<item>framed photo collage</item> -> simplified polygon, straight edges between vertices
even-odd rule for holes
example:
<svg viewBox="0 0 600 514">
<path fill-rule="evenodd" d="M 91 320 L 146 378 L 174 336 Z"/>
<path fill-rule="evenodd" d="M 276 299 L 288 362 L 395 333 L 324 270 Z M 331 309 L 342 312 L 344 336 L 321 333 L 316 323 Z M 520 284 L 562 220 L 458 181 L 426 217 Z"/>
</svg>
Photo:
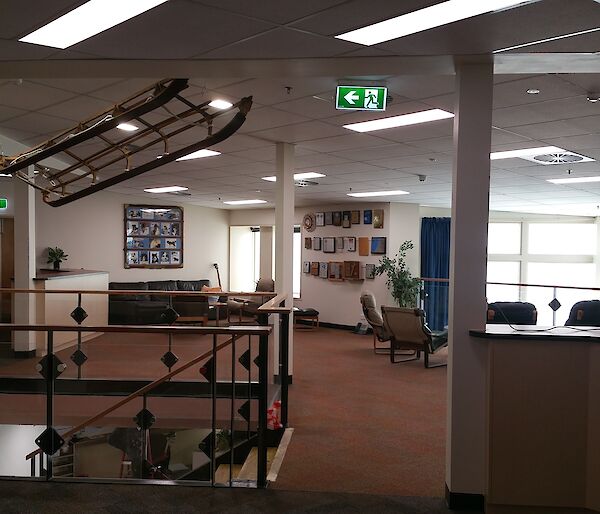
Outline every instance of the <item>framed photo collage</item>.
<svg viewBox="0 0 600 514">
<path fill-rule="evenodd" d="M 125 205 L 124 220 L 124 268 L 183 268 L 183 211 L 182 207 L 147 205 Z"/>
</svg>

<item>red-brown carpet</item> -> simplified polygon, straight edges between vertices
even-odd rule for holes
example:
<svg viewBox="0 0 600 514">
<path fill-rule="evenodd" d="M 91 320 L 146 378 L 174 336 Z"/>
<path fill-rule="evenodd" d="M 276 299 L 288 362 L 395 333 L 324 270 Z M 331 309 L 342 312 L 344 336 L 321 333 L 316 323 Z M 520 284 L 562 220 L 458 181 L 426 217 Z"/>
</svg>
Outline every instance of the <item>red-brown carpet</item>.
<svg viewBox="0 0 600 514">
<path fill-rule="evenodd" d="M 446 368 L 424 369 L 422 361 L 391 365 L 388 356 L 372 354 L 372 336 L 360 336 L 347 331 L 320 328 L 316 330 L 295 330 L 293 384 L 290 388 L 290 426 L 295 430 L 278 478 L 272 488 L 289 490 L 349 492 L 391 495 L 441 497 L 444 491 Z M 139 378 L 154 379 L 167 371 L 159 359 L 167 349 L 165 336 L 155 335 L 142 337 L 120 334 L 107 334 L 83 345 L 90 359 L 83 367 L 85 378 Z M 0 395 L 0 423 L 43 423 L 45 419 L 45 398 L 40 395 Z M 199 426 L 204 402 L 198 400 L 157 398 L 149 400 L 150 407 L 165 426 Z M 69 425 L 79 422 L 115 402 L 115 398 L 63 397 L 55 399 L 55 424 Z M 35 368 L 39 358 L 21 360 L 0 357 L 0 376 L 39 376 Z M 174 342 L 174 350 L 184 362 L 211 347 L 211 338 L 180 337 Z M 141 408 L 141 400 L 120 409 L 102 422 L 108 424 L 131 423 L 132 416 Z M 219 378 L 230 378 L 231 350 L 219 352 Z M 76 368 L 69 360 L 71 348 L 59 352 L 61 359 L 70 365 L 62 377 L 76 377 Z M 177 377 L 182 380 L 200 380 L 195 366 Z M 236 352 L 236 358 L 248 347 L 240 342 Z M 236 377 L 241 380 L 245 373 L 237 365 Z M 444 361 L 447 355 L 441 353 L 431 360 Z"/>
<path fill-rule="evenodd" d="M 391 364 L 387 355 L 374 355 L 372 349 L 372 336 L 358 335 L 345 331 L 322 328 L 314 331 L 295 330 L 293 384 L 290 389 L 290 410 L 289 423 L 294 432 L 278 478 L 272 487 L 287 490 L 331 491 L 414 496 L 444 496 L 444 481 L 446 393 L 446 368 L 424 369 L 422 360 L 403 364 Z M 432 357 L 435 362 L 446 360 L 446 352 Z"/>
</svg>

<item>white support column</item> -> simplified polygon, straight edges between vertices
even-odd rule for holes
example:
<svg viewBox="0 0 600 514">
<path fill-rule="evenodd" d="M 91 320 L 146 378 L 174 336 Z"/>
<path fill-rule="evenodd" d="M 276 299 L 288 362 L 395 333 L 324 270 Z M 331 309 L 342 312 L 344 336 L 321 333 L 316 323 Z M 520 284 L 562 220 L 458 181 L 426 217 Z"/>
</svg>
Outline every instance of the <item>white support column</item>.
<svg viewBox="0 0 600 514">
<path fill-rule="evenodd" d="M 286 305 L 292 305 L 293 299 L 293 246 L 294 212 L 295 199 L 294 194 L 294 145 L 280 142 L 276 144 L 276 174 L 277 180 L 276 184 L 275 231 L 275 252 L 276 292 L 288 294 L 288 301 Z M 289 375 L 293 374 L 293 315 L 291 315 L 289 333 Z"/>
<path fill-rule="evenodd" d="M 14 288 L 34 289 L 33 279 L 36 275 L 36 245 L 35 238 L 36 234 L 35 215 L 35 190 L 19 179 L 14 178 L 14 278 Z M 34 294 L 15 294 L 14 299 L 14 323 L 23 324 L 32 324 L 36 322 L 36 299 Z M 13 332 L 13 351 L 18 352 L 27 352 L 36 351 L 35 332 Z"/>
<path fill-rule="evenodd" d="M 493 83 L 493 64 L 489 62 L 456 62 L 456 102 L 454 126 L 454 151 L 452 203 L 451 253 L 450 260 L 448 394 L 446 462 L 446 482 L 452 503 L 453 494 L 460 493 L 483 495 L 486 488 L 486 466 L 487 425 L 486 416 L 487 363 L 488 354 L 486 343 L 469 337 L 469 330 L 486 328 L 486 284 L 487 228 L 489 207 L 490 160 Z"/>
<path fill-rule="evenodd" d="M 273 271 L 273 227 L 269 225 L 264 227 L 264 225 L 260 227 L 260 278 L 271 278 Z"/>
</svg>

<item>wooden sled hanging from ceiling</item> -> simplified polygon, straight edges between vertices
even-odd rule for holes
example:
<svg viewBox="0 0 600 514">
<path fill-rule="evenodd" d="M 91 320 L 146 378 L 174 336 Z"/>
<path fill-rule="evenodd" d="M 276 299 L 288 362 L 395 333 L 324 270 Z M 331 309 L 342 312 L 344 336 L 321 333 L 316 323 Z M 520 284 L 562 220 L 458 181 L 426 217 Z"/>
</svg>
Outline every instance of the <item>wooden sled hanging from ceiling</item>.
<svg viewBox="0 0 600 514">
<path fill-rule="evenodd" d="M 187 79 L 165 79 L 133 95 L 126 100 L 101 113 L 90 118 L 27 151 L 15 156 L 0 156 L 0 173 L 11 174 L 42 192 L 44 202 L 55 207 L 62 206 L 211 146 L 227 139 L 241 127 L 252 105 L 252 97 L 245 97 L 231 107 L 220 110 L 209 106 L 209 101 L 197 103 L 182 96 L 181 92 L 188 87 Z M 56 157 L 67 166 L 61 170 L 51 167 L 42 162 L 51 157 Z M 137 120 L 139 127 L 133 132 L 127 132 L 117 129 L 118 125 Z M 34 175 L 30 175 L 29 166 L 34 166 Z M 202 136 L 195 135 L 198 130 L 205 131 Z"/>
</svg>

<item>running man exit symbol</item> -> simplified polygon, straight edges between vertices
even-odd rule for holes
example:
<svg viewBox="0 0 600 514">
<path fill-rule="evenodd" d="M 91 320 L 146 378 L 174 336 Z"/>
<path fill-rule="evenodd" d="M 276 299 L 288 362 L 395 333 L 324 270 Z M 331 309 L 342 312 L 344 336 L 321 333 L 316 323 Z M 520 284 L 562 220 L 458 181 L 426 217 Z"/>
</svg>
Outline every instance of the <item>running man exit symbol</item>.
<svg viewBox="0 0 600 514">
<path fill-rule="evenodd" d="M 338 86 L 336 97 L 336 109 L 345 110 L 357 110 L 384 111 L 386 106 L 387 92 L 387 88 L 381 87 L 345 86 Z"/>
</svg>

